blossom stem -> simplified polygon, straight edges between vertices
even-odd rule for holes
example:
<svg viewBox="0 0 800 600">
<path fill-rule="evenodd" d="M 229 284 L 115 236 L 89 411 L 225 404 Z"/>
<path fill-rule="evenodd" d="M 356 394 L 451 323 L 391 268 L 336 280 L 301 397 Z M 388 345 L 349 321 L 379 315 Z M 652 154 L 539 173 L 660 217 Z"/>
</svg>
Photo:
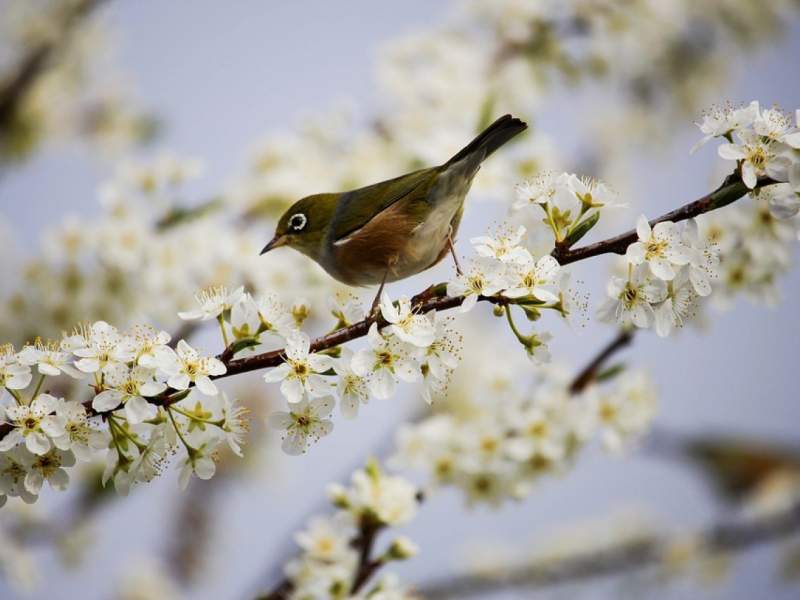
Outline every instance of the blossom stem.
<svg viewBox="0 0 800 600">
<path fill-rule="evenodd" d="M 43 383 L 46 377 L 46 375 L 45 374 L 41 374 L 34 391 L 31 397 L 31 402 L 36 399 L 41 389 Z"/>
<path fill-rule="evenodd" d="M 18 406 L 19 405 L 23 405 L 24 403 L 22 400 L 21 396 L 17 390 L 13 390 L 9 388 L 6 388 L 7 390 L 10 394 L 15 400 Z"/>
<path fill-rule="evenodd" d="M 224 346 L 226 349 L 230 346 L 229 342 L 224 319 L 221 313 L 217 318 L 220 328 L 222 335 Z"/>
<path fill-rule="evenodd" d="M 737 173 L 728 176 L 717 190 L 651 221 L 651 226 L 662 221 L 682 221 L 717 209 L 732 203 L 747 194 L 748 190 Z M 636 231 L 632 230 L 615 237 L 575 249 L 564 248 L 557 245 L 551 254 L 562 265 L 587 259 L 594 256 L 609 253 L 623 254 L 629 245 L 639 239 Z M 285 349 L 279 349 L 247 357 L 236 359 L 224 351 L 218 358 L 226 365 L 226 372 L 221 375 L 212 376 L 211 379 L 218 379 L 280 365 L 286 360 Z M 372 323 L 377 323 L 380 329 L 388 324 L 380 314 L 373 314 L 358 322 L 311 341 L 310 352 L 320 352 L 366 336 Z M 445 311 L 460 307 L 464 300 L 463 296 L 446 296 L 446 284 L 438 284 L 430 286 L 411 300 L 415 314 L 425 314 L 432 311 Z M 479 296 L 478 301 L 504 306 L 519 303 L 519 299 L 510 299 L 496 294 L 495 296 Z M 150 399 L 153 404 L 168 407 L 183 396 L 172 397 L 169 390 Z M 13 429 L 9 424 L 0 424 L 0 439 Z M 763 178 L 758 180 L 756 188 L 777 183 L 771 179 Z M 84 403 L 91 412 L 91 400 Z"/>
<path fill-rule="evenodd" d="M 129 440 L 141 450 L 145 449 L 147 445 L 141 442 L 132 434 L 117 422 L 117 418 L 113 414 L 109 414 L 109 419 L 110 427 L 116 428 L 116 431 L 125 437 Z"/>
<path fill-rule="evenodd" d="M 165 406 L 166 410 L 170 420 L 175 430 L 178 437 L 183 444 L 190 456 L 195 450 L 185 439 L 175 419 L 172 411 L 176 408 L 175 407 Z"/>
<path fill-rule="evenodd" d="M 221 427 L 224 423 L 224 419 L 216 419 L 206 418 L 200 417 L 185 410 L 175 405 L 168 406 L 168 410 L 172 410 L 192 420 Z"/>
<path fill-rule="evenodd" d="M 510 306 L 506 305 L 505 307 L 505 312 L 507 320 L 512 331 L 520 342 L 521 343 L 526 345 L 528 338 L 521 333 L 518 329 L 512 315 Z"/>
<path fill-rule="evenodd" d="M 667 221 L 680 222 L 723 207 L 728 205 L 743 197 L 750 191 L 741 179 L 740 174 L 735 172 L 728 176 L 722 184 L 714 191 L 692 202 L 650 221 L 650 226 L 654 227 L 658 223 Z M 557 246 L 552 255 L 562 266 L 568 264 L 607 253 L 624 254 L 630 244 L 636 242 L 638 238 L 637 231 L 633 229 L 620 235 L 575 249 L 568 249 Z M 767 177 L 758 180 L 756 188 L 779 183 Z"/>
<path fill-rule="evenodd" d="M 611 356 L 621 349 L 629 345 L 633 339 L 633 331 L 629 329 L 622 329 L 617 336 L 602 349 L 578 374 L 572 381 L 569 387 L 570 394 L 577 394 L 585 390 L 595 379 L 600 369 Z"/>
</svg>

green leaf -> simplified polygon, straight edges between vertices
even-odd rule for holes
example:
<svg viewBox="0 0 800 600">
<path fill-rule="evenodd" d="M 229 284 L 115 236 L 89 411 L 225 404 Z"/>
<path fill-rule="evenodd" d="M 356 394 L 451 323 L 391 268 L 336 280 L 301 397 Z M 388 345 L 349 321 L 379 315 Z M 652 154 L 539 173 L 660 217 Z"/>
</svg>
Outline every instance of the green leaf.
<svg viewBox="0 0 800 600">
<path fill-rule="evenodd" d="M 582 238 L 596 225 L 599 220 L 600 214 L 599 212 L 595 212 L 579 223 L 570 233 L 567 237 L 564 242 L 565 247 L 569 248 L 579 241 Z"/>
<path fill-rule="evenodd" d="M 245 349 L 256 346 L 260 343 L 256 338 L 248 337 L 237 340 L 231 344 L 232 356 Z"/>
<path fill-rule="evenodd" d="M 599 372 L 595 377 L 595 381 L 598 382 L 608 381 L 614 378 L 620 374 L 625 370 L 626 366 L 624 363 L 618 363 Z"/>
<path fill-rule="evenodd" d="M 218 197 L 193 207 L 182 207 L 178 206 L 174 207 L 161 218 L 156 224 L 157 230 L 162 231 L 202 217 L 222 207 L 222 201 Z"/>
</svg>

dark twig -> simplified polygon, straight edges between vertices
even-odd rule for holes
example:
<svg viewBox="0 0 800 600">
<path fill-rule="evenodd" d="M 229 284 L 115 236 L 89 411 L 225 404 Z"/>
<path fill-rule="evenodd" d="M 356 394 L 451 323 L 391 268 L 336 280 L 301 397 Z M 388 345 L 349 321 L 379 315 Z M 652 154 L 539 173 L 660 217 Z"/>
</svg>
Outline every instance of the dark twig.
<svg viewBox="0 0 800 600">
<path fill-rule="evenodd" d="M 569 392 L 572 394 L 577 394 L 583 391 L 593 382 L 601 368 L 612 355 L 630 344 L 633 338 L 633 331 L 629 329 L 624 329 L 605 347 L 596 356 L 585 368 L 578 373 L 569 386 Z"/>
<path fill-rule="evenodd" d="M 418 590 L 421 596 L 428 599 L 484 597 L 490 593 L 515 588 L 542 588 L 563 583 L 584 581 L 604 576 L 618 575 L 662 563 L 668 559 L 671 549 L 682 540 L 694 538 L 699 542 L 700 549 L 711 554 L 740 552 L 758 545 L 777 541 L 797 533 L 800 529 L 800 501 L 784 510 L 737 521 L 716 524 L 691 536 L 684 534 L 673 537 L 653 535 L 622 543 L 600 550 L 576 554 L 559 559 L 512 567 L 494 576 L 464 575 L 445 577 L 422 586 Z"/>
<path fill-rule="evenodd" d="M 82 0 L 69 9 L 63 18 L 60 35 L 55 39 L 45 41 L 30 50 L 22 59 L 12 75 L 4 82 L 0 83 L 0 136 L 4 136 L 10 123 L 14 118 L 21 104 L 41 74 L 47 67 L 51 59 L 68 41 L 72 32 L 80 22 L 86 18 L 100 5 L 107 0 Z"/>
<path fill-rule="evenodd" d="M 717 190 L 695 201 L 653 220 L 652 224 L 668 220 L 681 221 L 726 206 L 744 195 L 748 190 L 736 175 L 730 175 Z M 623 253 L 629 244 L 637 239 L 637 233 L 633 230 L 618 236 L 577 249 L 555 249 L 552 255 L 563 265 L 607 253 Z M 280 365 L 285 359 L 284 349 L 275 350 L 240 359 L 230 358 L 230 350 L 226 349 L 219 357 L 226 365 L 226 373 L 213 378 L 217 379 Z M 378 314 L 313 340 L 310 348 L 312 352 L 321 352 L 359 338 L 365 337 L 371 325 L 376 322 L 379 328 L 388 323 Z M 413 311 L 422 314 L 434 311 L 446 311 L 460 306 L 464 298 L 446 296 L 446 283 L 431 286 L 412 299 Z M 500 305 L 517 304 L 526 299 L 510 299 L 499 296 L 480 296 L 479 301 Z M 183 398 L 181 394 L 165 393 L 150 400 L 157 405 L 167 406 Z M 1 424 L 0 429 L 0 440 L 11 430 L 11 424 Z M 758 182 L 759 188 L 776 182 L 769 179 L 763 179 Z M 87 409 L 92 415 L 91 402 L 86 402 Z"/>
<path fill-rule="evenodd" d="M 631 341 L 633 336 L 631 332 L 623 330 L 608 344 L 578 373 L 569 386 L 570 393 L 577 394 L 585 390 L 594 380 L 596 374 L 611 356 L 628 345 Z M 371 523 L 367 522 L 362 525 L 359 535 L 354 541 L 354 546 L 360 550 L 360 557 L 353 586 L 352 593 L 357 593 L 383 563 L 371 558 L 372 547 L 374 539 L 380 528 L 369 527 Z M 260 596 L 258 600 L 285 600 L 291 595 L 292 587 L 291 581 L 283 578 L 268 595 Z"/>
</svg>

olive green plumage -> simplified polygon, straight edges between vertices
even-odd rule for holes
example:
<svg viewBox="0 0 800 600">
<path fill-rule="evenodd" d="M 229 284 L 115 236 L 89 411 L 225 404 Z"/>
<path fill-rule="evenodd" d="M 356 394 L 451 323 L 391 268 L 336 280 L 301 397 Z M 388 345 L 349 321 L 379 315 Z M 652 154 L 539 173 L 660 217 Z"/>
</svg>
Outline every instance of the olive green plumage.
<svg viewBox="0 0 800 600">
<path fill-rule="evenodd" d="M 506 114 L 494 122 L 458 153 L 442 165 L 419 170 L 385 181 L 347 192 L 311 195 L 300 200 L 287 210 L 279 220 L 274 238 L 261 253 L 283 245 L 294 248 L 316 261 L 335 279 L 351 285 L 366 285 L 399 280 L 420 272 L 438 263 L 449 251 L 449 240 L 454 238 L 461 220 L 464 199 L 482 161 L 513 137 L 526 129 L 526 124 Z"/>
</svg>

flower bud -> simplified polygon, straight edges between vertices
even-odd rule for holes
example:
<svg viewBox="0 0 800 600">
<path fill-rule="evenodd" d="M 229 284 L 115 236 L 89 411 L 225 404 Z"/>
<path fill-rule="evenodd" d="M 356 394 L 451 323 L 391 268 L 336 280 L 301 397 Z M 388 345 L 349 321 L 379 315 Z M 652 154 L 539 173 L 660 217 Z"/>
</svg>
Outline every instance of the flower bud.
<svg viewBox="0 0 800 600">
<path fill-rule="evenodd" d="M 418 554 L 419 548 L 415 543 L 406 537 L 402 536 L 393 541 L 385 555 L 385 560 L 405 560 L 413 557 Z"/>
</svg>

